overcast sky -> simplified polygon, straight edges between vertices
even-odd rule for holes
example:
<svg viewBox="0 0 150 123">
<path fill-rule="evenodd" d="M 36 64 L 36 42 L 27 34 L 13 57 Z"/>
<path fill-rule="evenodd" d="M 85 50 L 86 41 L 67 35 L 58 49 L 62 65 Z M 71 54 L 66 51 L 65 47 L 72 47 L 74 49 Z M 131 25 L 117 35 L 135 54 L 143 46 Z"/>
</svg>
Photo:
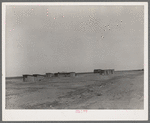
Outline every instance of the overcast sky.
<svg viewBox="0 0 150 123">
<path fill-rule="evenodd" d="M 90 72 L 96 69 L 113 69 L 118 70 L 141 69 L 143 68 L 144 60 L 144 6 L 75 6 L 41 6 L 36 5 L 28 6 L 6 6 L 6 20 L 5 24 L 6 28 L 6 76 L 20 76 L 23 74 L 33 74 L 37 73 L 44 74 L 47 72 L 60 72 L 64 71 L 69 72 Z"/>
</svg>

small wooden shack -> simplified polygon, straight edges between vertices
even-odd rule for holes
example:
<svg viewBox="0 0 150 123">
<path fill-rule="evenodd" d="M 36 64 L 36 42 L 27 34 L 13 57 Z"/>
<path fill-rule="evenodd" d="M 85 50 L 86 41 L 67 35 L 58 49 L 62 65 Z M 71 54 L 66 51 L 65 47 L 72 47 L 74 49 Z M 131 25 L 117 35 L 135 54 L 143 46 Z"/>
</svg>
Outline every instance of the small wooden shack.
<svg viewBox="0 0 150 123">
<path fill-rule="evenodd" d="M 64 72 L 58 72 L 58 77 L 69 77 L 70 75 L 70 73 Z"/>
<path fill-rule="evenodd" d="M 40 81 L 45 80 L 43 79 L 47 76 L 45 75 L 37 74 L 33 74 L 35 81 Z"/>
<path fill-rule="evenodd" d="M 34 82 L 34 76 L 33 75 L 29 75 L 25 74 L 27 75 L 23 75 L 23 82 Z"/>
<path fill-rule="evenodd" d="M 55 75 L 52 73 L 46 73 L 46 77 L 53 77 Z"/>
<path fill-rule="evenodd" d="M 23 82 L 35 82 L 44 80 L 46 75 L 42 75 L 38 74 L 29 75 L 25 74 L 27 75 L 23 75 Z"/>
</svg>

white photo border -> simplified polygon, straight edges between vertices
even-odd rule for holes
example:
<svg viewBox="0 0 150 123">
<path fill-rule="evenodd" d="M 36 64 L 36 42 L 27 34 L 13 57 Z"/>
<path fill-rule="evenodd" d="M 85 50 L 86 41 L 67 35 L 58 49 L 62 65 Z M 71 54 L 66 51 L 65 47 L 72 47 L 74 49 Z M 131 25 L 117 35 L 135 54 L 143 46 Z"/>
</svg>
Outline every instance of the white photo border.
<svg viewBox="0 0 150 123">
<path fill-rule="evenodd" d="M 5 121 L 113 121 L 120 120 L 133 121 L 144 120 L 148 120 L 148 2 L 58 2 L 33 2 L 35 3 L 29 2 L 18 2 L 20 3 L 14 2 L 3 2 L 2 5 L 2 120 Z M 144 110 L 90 110 L 89 109 L 87 113 L 78 113 L 74 112 L 77 110 L 11 110 L 6 110 L 5 107 L 5 56 L 5 26 L 4 21 L 5 23 L 6 6 L 9 5 L 40 5 L 44 5 L 72 5 L 113 5 L 142 5 L 144 6 Z"/>
</svg>

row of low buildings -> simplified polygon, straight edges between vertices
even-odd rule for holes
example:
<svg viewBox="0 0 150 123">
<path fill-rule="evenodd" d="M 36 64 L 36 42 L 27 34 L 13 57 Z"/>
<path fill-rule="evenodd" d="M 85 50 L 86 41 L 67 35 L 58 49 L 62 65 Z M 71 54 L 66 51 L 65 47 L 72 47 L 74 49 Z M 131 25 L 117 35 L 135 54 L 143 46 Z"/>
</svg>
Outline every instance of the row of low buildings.
<svg viewBox="0 0 150 123">
<path fill-rule="evenodd" d="M 46 73 L 46 77 L 72 77 L 76 76 L 76 73 L 74 72 L 59 72 L 57 73 Z"/>
<path fill-rule="evenodd" d="M 36 74 L 30 75 L 26 75 L 28 74 L 24 75 L 23 76 L 23 82 L 31 82 L 40 81 L 44 80 L 45 76 L 45 75 Z"/>
<path fill-rule="evenodd" d="M 105 75 L 114 74 L 114 69 L 103 69 L 105 70 L 101 69 L 96 69 L 95 68 L 94 73 L 100 73 L 100 75 Z"/>
<path fill-rule="evenodd" d="M 59 72 L 57 73 L 47 73 L 44 75 L 39 74 L 27 75 L 23 75 L 23 82 L 33 82 L 42 81 L 47 78 L 56 77 L 75 77 L 76 75 L 76 73 L 74 72 Z M 100 69 L 96 69 L 95 68 L 94 73 L 99 73 L 101 75 L 105 75 L 114 74 L 114 69 L 103 69 L 105 70 Z"/>
<path fill-rule="evenodd" d="M 26 74 L 27 75 L 23 75 L 23 82 L 31 82 L 42 81 L 46 78 L 57 77 L 72 77 L 76 76 L 76 73 L 74 72 L 59 72 L 57 73 L 46 73 L 45 75 L 37 74 L 30 75 Z"/>
</svg>

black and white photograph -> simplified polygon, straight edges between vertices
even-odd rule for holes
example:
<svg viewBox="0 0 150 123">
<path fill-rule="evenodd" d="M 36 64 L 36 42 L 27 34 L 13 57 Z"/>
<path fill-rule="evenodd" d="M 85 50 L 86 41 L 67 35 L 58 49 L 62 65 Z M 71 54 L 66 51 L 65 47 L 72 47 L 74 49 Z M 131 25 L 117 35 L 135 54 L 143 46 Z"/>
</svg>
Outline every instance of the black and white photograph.
<svg viewBox="0 0 150 123">
<path fill-rule="evenodd" d="M 50 117 L 44 120 L 56 119 L 60 114 L 62 118 L 86 120 L 88 119 L 101 119 L 105 120 L 107 117 L 102 118 L 103 111 L 110 116 L 110 120 L 119 119 L 119 115 L 123 119 L 132 119 L 132 114 L 134 119 L 147 119 L 148 117 L 147 110 L 148 112 L 148 5 L 146 2 L 128 3 L 116 3 L 111 2 L 105 3 L 58 3 L 46 3 L 42 2 L 38 3 L 10 3 L 3 3 L 2 16 L 2 30 L 3 68 L 2 74 L 3 78 L 2 88 L 3 92 L 3 106 L 4 114 L 3 121 L 15 120 L 19 115 L 23 120 L 32 116 L 31 120 L 40 120 L 40 115 L 43 120 L 49 113 L 56 112 Z M 15 117 L 13 112 L 19 112 Z M 29 114 L 23 115 L 27 110 Z M 41 112 L 47 112 L 45 116 Z M 67 111 L 67 114 L 60 112 Z M 140 113 L 138 114 L 134 113 L 133 111 Z"/>
</svg>

